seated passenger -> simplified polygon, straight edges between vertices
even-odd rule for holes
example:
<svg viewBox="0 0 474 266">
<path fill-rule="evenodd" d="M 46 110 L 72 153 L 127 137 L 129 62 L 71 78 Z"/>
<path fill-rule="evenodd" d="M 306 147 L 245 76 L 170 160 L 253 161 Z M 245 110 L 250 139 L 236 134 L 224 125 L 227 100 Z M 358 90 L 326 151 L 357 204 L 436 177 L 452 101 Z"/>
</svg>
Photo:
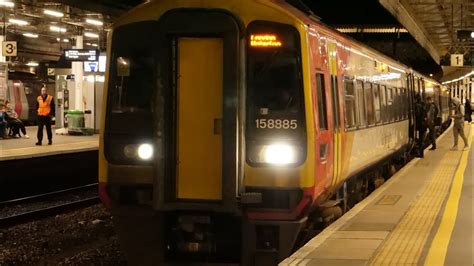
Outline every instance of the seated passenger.
<svg viewBox="0 0 474 266">
<path fill-rule="evenodd" d="M 5 118 L 8 124 L 13 130 L 13 136 L 17 136 L 20 137 L 20 129 L 23 134 L 24 138 L 28 138 L 30 137 L 26 134 L 26 130 L 23 122 L 19 119 L 18 120 L 18 115 L 12 107 L 8 100 L 6 101 L 5 102 L 6 106 L 5 110 L 6 116 Z"/>
<path fill-rule="evenodd" d="M 0 107 L 0 137 L 3 138 L 7 138 L 6 129 L 7 123 L 5 119 L 5 108 L 3 104 L 1 104 Z"/>
</svg>

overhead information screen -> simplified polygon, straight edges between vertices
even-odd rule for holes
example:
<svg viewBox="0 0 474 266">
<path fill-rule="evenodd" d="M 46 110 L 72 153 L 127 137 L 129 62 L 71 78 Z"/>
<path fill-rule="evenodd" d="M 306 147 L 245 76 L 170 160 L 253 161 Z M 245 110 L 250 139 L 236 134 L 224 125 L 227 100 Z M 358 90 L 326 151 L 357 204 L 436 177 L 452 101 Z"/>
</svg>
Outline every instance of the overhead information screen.
<svg viewBox="0 0 474 266">
<path fill-rule="evenodd" d="M 68 61 L 98 61 L 99 55 L 99 50 L 93 49 L 65 49 L 64 51 L 65 55 L 65 59 Z"/>
</svg>

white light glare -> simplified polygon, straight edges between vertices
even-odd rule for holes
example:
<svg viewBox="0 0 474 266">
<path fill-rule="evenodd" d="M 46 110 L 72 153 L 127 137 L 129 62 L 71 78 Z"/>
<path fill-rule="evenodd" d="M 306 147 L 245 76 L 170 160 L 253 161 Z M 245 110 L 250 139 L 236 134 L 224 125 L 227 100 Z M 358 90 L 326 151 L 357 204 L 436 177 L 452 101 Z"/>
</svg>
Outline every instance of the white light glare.
<svg viewBox="0 0 474 266">
<path fill-rule="evenodd" d="M 143 160 L 148 160 L 152 158 L 153 154 L 153 146 L 150 144 L 142 144 L 138 147 L 137 154 L 138 152 L 138 157 Z"/>
<path fill-rule="evenodd" d="M 35 67 L 39 65 L 37 62 L 29 62 L 25 65 L 32 67 Z"/>
<path fill-rule="evenodd" d="M 62 32 L 62 33 L 66 32 L 66 29 L 65 28 L 61 28 L 56 26 L 50 26 L 50 30 L 56 32 Z"/>
<path fill-rule="evenodd" d="M 62 12 L 46 9 L 44 10 L 44 14 L 56 17 L 62 17 L 65 15 Z"/>
<path fill-rule="evenodd" d="M 99 36 L 98 34 L 89 32 L 85 32 L 87 33 L 84 33 L 84 36 L 92 38 L 98 38 Z"/>
<path fill-rule="evenodd" d="M 470 36 L 472 37 L 470 38 L 474 38 L 474 31 L 472 31 Z"/>
<path fill-rule="evenodd" d="M 271 144 L 273 145 L 266 146 L 264 152 L 264 161 L 267 163 L 280 165 L 284 165 L 294 163 L 296 162 L 296 157 L 295 150 L 292 146 L 285 144 Z"/>
<path fill-rule="evenodd" d="M 37 34 L 29 33 L 23 33 L 23 36 L 31 38 L 38 38 L 38 35 Z"/>
<path fill-rule="evenodd" d="M 10 7 L 14 7 L 15 4 L 12 2 L 7 1 L 3 0 L 0 0 L 0 6 Z"/>
<path fill-rule="evenodd" d="M 16 25 L 24 26 L 30 24 L 26 21 L 17 19 L 9 19 L 9 22 L 13 24 L 18 24 Z"/>
<path fill-rule="evenodd" d="M 92 19 L 86 19 L 86 23 L 98 26 L 102 26 L 103 24 L 103 22 L 98 20 Z"/>
</svg>

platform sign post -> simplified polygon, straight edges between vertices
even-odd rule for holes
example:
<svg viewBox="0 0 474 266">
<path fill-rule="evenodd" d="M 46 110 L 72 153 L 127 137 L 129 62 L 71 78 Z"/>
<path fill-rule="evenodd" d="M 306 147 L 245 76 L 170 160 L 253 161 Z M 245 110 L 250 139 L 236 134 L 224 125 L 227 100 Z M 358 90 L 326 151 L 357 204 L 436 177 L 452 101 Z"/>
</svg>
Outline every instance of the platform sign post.
<svg viewBox="0 0 474 266">
<path fill-rule="evenodd" d="M 0 63 L 0 103 L 4 103 L 6 99 L 7 95 L 8 85 L 8 63 Z"/>
<path fill-rule="evenodd" d="M 462 67 L 463 66 L 464 58 L 463 59 L 463 54 L 451 54 L 451 66 L 460 67 Z"/>
<path fill-rule="evenodd" d="M 17 56 L 17 42 L 15 41 L 3 41 L 2 44 L 2 55 L 6 57 L 7 56 Z"/>
</svg>

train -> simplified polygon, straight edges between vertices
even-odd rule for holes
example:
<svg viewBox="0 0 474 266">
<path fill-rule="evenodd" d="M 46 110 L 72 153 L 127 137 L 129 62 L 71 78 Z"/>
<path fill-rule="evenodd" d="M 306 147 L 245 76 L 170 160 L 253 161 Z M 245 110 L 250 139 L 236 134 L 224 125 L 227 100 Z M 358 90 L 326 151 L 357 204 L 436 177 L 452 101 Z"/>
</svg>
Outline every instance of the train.
<svg viewBox="0 0 474 266">
<path fill-rule="evenodd" d="M 416 139 L 416 126 L 413 114 L 415 94 L 432 98 L 439 107 L 442 120 L 440 132 L 449 125 L 450 93 L 439 83 L 388 57 L 326 26 L 294 1 L 272 0 L 159 0 L 139 5 L 116 21 L 108 35 L 106 79 L 99 150 L 99 194 L 102 201 L 111 211 L 115 227 L 128 261 L 133 265 L 171 265 L 183 263 L 206 264 L 275 265 L 288 256 L 323 227 L 344 213 L 383 182 L 410 158 Z"/>
<path fill-rule="evenodd" d="M 18 114 L 18 118 L 23 121 L 27 125 L 31 125 L 35 124 L 36 120 L 36 112 L 35 108 L 36 102 L 36 97 L 41 94 L 41 89 L 44 82 L 33 73 L 22 71 L 9 71 L 8 76 L 8 81 L 7 85 L 6 98 L 11 104 L 13 108 L 16 112 Z"/>
</svg>

